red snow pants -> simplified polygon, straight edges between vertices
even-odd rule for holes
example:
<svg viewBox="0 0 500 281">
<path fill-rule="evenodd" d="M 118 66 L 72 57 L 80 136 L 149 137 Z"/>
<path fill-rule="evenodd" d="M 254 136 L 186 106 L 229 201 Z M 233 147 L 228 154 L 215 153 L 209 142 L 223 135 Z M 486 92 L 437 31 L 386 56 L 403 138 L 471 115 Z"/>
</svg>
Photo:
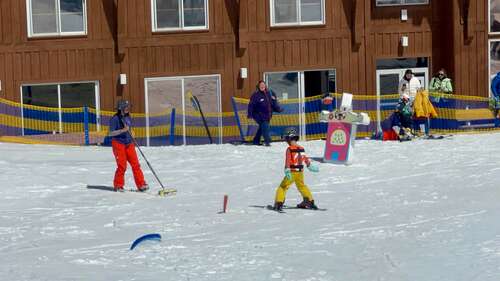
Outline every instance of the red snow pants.
<svg viewBox="0 0 500 281">
<path fill-rule="evenodd" d="M 121 143 L 115 140 L 112 140 L 112 145 L 113 153 L 116 159 L 117 167 L 113 183 L 114 187 L 124 187 L 124 178 L 125 172 L 127 168 L 127 161 L 129 162 L 132 168 L 134 178 L 136 187 L 141 187 L 145 185 L 144 177 L 138 159 L 136 152 L 134 142 L 127 145 Z"/>
</svg>

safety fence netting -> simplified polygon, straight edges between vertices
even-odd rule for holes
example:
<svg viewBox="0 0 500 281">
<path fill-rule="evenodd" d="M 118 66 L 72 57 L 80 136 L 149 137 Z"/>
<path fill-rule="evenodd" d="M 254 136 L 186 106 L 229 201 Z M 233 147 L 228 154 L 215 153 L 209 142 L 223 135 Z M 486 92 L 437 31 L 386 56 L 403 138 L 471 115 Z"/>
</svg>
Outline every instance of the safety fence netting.
<svg viewBox="0 0 500 281">
<path fill-rule="evenodd" d="M 236 143 L 251 141 L 258 128 L 257 122 L 248 117 L 248 99 L 232 97 L 232 111 L 224 112 L 202 112 L 191 106 L 179 111 L 174 108 L 154 114 L 132 113 L 133 135 L 139 144 L 155 146 Z M 52 108 L 28 105 L 0 99 L 0 141 L 28 143 L 65 144 L 74 145 L 99 144 L 104 145 L 109 144 L 108 131 L 109 122 L 115 112 L 99 110 L 87 107 L 75 108 Z M 429 129 L 431 134 L 486 133 L 500 130 L 500 122 L 497 116 L 499 107 L 490 98 L 434 93 L 430 93 L 429 98 L 437 113 L 437 117 L 429 119 Z M 329 96 L 333 98 L 331 103 L 325 103 L 324 95 L 298 99 L 279 100 L 281 112 L 274 112 L 270 124 L 271 136 L 273 140 L 281 140 L 284 130 L 294 126 L 306 140 L 324 139 L 328 124 L 319 122 L 319 113 L 323 110 L 334 110 L 341 102 L 341 94 L 334 93 Z M 352 107 L 355 112 L 367 112 L 372 122 L 367 126 L 358 126 L 357 138 L 378 138 L 380 134 L 380 124 L 393 113 L 399 99 L 399 95 L 386 95 L 379 97 L 372 95 L 354 95 Z"/>
</svg>

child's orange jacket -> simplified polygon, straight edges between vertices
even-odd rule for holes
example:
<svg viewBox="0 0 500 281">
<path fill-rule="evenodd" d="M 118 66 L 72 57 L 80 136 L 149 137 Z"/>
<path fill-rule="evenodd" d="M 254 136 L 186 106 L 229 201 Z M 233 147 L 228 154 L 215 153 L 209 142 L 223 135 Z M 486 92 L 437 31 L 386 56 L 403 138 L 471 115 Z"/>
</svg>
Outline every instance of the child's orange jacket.
<svg viewBox="0 0 500 281">
<path fill-rule="evenodd" d="M 289 168 L 292 171 L 299 171 L 297 172 L 303 171 L 304 166 L 304 162 L 308 167 L 311 164 L 310 160 L 305 153 L 305 151 L 303 147 L 298 145 L 290 145 L 287 149 L 286 151 L 286 155 L 285 168 Z"/>
</svg>

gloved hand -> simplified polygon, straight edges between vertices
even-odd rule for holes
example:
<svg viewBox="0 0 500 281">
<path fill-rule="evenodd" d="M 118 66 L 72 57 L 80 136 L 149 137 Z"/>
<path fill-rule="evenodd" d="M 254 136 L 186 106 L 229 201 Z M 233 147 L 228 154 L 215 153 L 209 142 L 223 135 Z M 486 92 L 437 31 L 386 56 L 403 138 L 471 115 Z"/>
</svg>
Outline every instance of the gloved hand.
<svg viewBox="0 0 500 281">
<path fill-rule="evenodd" d="M 319 168 L 316 164 L 312 163 L 308 166 L 307 165 L 308 170 L 312 172 L 319 172 Z"/>
<path fill-rule="evenodd" d="M 285 177 L 289 180 L 292 180 L 292 176 L 290 168 L 285 168 L 284 173 L 285 173 Z"/>
</svg>

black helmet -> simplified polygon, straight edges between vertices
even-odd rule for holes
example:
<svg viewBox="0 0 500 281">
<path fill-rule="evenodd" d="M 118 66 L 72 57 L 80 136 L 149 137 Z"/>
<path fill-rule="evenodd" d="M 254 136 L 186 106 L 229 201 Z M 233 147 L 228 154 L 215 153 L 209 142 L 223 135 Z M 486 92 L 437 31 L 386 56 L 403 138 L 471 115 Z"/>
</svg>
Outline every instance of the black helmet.
<svg viewBox="0 0 500 281">
<path fill-rule="evenodd" d="M 298 141 L 299 139 L 299 134 L 297 132 L 296 128 L 292 127 L 286 129 L 284 135 L 284 139 L 287 141 L 292 141 L 290 140 Z"/>
<path fill-rule="evenodd" d="M 129 107 L 129 102 L 126 100 L 119 100 L 117 103 L 117 110 L 123 111 L 124 109 Z"/>
</svg>

